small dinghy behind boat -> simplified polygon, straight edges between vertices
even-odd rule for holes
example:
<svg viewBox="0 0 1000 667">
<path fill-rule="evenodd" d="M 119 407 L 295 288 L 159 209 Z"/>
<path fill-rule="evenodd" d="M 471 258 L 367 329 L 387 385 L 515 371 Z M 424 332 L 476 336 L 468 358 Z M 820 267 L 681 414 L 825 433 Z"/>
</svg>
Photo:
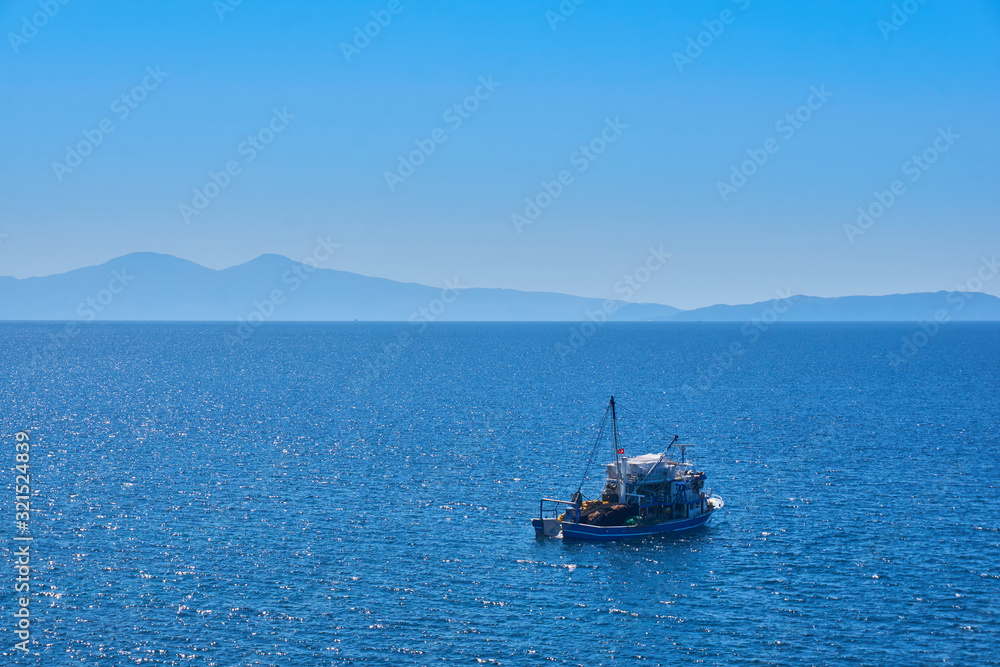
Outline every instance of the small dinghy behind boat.
<svg viewBox="0 0 1000 667">
<path fill-rule="evenodd" d="M 661 454 L 648 454 L 628 458 L 619 444 L 615 401 L 612 397 L 600 424 L 596 442 L 584 474 L 585 481 L 610 414 L 615 460 L 607 464 L 607 479 L 600 500 L 584 500 L 581 490 L 583 481 L 569 501 L 541 498 L 539 517 L 531 520 L 537 537 L 558 537 L 589 540 L 610 540 L 682 531 L 704 526 L 725 503 L 704 486 L 706 474 L 696 470 L 686 457 L 686 450 L 690 445 L 676 444 L 677 435 Z M 669 459 L 666 454 L 676 445 L 680 450 L 680 460 Z"/>
</svg>

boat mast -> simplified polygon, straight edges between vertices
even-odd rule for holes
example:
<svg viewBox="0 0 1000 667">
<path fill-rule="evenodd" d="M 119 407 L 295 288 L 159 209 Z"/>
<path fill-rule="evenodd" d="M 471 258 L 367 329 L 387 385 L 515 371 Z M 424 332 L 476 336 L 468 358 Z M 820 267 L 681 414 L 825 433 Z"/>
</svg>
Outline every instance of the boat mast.
<svg viewBox="0 0 1000 667">
<path fill-rule="evenodd" d="M 614 397 L 612 396 L 610 400 L 610 406 L 612 414 L 613 428 L 613 443 L 615 454 L 616 467 L 618 479 L 618 486 L 621 490 L 622 474 L 620 460 L 616 414 Z"/>
<path fill-rule="evenodd" d="M 613 395 L 610 400 L 610 405 L 612 413 L 613 427 L 613 436 L 615 451 L 617 460 L 618 444 L 618 435 L 616 417 L 615 403 Z"/>
</svg>

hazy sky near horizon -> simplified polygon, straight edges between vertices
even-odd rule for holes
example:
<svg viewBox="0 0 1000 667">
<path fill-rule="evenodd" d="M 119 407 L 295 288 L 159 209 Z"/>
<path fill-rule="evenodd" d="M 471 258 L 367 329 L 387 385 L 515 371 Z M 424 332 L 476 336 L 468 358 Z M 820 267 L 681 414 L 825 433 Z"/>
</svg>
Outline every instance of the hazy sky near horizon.
<svg viewBox="0 0 1000 667">
<path fill-rule="evenodd" d="M 221 269 L 269 252 L 303 260 L 323 237 L 341 245 L 324 267 L 431 285 L 457 279 L 462 284 L 614 297 L 613 285 L 645 263 L 652 247 L 672 254 L 632 298 L 685 308 L 769 299 L 779 290 L 822 296 L 930 291 L 963 287 L 986 258 L 1000 254 L 1000 189 L 996 185 L 1000 137 L 1000 3 L 988 0 L 803 3 L 754 0 L 691 2 L 486 2 L 374 1 L 91 3 L 39 0 L 0 3 L 3 177 L 0 216 L 0 275 L 24 277 L 62 272 L 136 251 L 163 252 Z M 983 284 L 982 290 L 1000 296 L 1000 279 Z M 872 214 L 857 227 L 859 206 Z"/>
</svg>

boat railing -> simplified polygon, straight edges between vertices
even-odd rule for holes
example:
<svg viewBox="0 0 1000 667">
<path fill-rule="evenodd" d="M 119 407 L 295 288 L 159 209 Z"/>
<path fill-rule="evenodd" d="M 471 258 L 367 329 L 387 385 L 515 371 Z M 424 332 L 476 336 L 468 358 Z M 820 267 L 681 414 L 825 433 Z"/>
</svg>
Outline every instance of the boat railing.
<svg viewBox="0 0 1000 667">
<path fill-rule="evenodd" d="M 542 498 L 540 502 L 540 511 L 539 518 L 557 518 L 560 513 L 560 505 L 575 507 L 575 502 L 546 498 Z"/>
<path fill-rule="evenodd" d="M 625 493 L 623 501 L 626 504 L 631 504 L 640 505 L 650 501 L 652 499 L 648 496 L 639 494 Z"/>
</svg>

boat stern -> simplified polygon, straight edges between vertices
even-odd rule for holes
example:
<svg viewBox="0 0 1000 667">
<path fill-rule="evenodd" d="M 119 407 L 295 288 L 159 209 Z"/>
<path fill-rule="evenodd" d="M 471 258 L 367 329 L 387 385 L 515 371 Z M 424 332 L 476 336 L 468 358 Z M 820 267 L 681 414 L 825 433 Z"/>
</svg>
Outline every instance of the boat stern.
<svg viewBox="0 0 1000 667">
<path fill-rule="evenodd" d="M 533 518 L 532 523 L 535 530 L 536 537 L 554 537 L 559 536 L 562 531 L 561 521 L 557 518 Z"/>
</svg>

